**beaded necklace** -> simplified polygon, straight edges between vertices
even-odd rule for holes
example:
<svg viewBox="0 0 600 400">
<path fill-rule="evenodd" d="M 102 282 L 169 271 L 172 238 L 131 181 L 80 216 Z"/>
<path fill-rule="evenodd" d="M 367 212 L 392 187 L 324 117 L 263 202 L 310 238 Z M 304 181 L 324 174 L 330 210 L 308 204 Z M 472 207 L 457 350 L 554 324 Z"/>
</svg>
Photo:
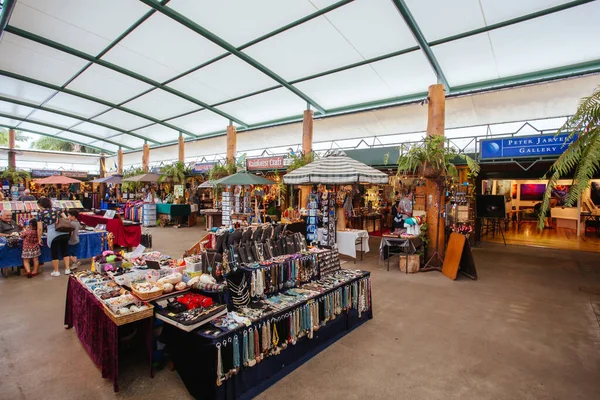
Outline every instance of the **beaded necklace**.
<svg viewBox="0 0 600 400">
<path fill-rule="evenodd" d="M 233 366 L 235 370 L 234 373 L 236 373 L 240 366 L 240 355 L 239 342 L 238 335 L 234 335 L 233 342 Z"/>
<path fill-rule="evenodd" d="M 244 330 L 243 333 L 243 353 L 242 351 L 243 357 L 243 365 L 247 367 L 248 366 L 249 356 L 248 357 L 249 351 L 249 347 L 248 334 L 247 330 Z"/>
</svg>

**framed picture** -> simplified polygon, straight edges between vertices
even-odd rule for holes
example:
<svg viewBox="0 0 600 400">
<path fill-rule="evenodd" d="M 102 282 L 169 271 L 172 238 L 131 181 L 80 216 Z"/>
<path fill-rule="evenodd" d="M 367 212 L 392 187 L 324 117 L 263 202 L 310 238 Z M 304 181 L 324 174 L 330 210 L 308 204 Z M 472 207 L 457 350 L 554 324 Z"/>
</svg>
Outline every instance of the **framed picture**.
<svg viewBox="0 0 600 400">
<path fill-rule="evenodd" d="M 559 206 L 563 206 L 566 204 L 567 196 L 569 192 L 571 185 L 556 185 L 553 189 L 552 188 L 551 197 L 556 199 L 557 201 L 557 205 Z"/>
<path fill-rule="evenodd" d="M 590 195 L 591 200 L 594 204 L 595 205 L 600 207 L 600 182 L 592 182 L 591 185 L 591 197 Z"/>
<path fill-rule="evenodd" d="M 518 185 L 516 184 L 512 184 L 511 195 L 512 195 L 512 199 L 517 199 L 517 189 Z"/>
<path fill-rule="evenodd" d="M 116 214 L 116 210 L 107 210 L 104 215 L 104 217 L 110 219 L 114 218 Z"/>
<path fill-rule="evenodd" d="M 511 181 L 509 180 L 498 180 L 496 183 L 496 195 L 504 195 L 504 196 L 510 193 L 511 191 Z"/>
<path fill-rule="evenodd" d="M 543 200 L 546 188 L 546 184 L 520 184 L 520 200 L 525 201 L 539 201 Z"/>
</svg>

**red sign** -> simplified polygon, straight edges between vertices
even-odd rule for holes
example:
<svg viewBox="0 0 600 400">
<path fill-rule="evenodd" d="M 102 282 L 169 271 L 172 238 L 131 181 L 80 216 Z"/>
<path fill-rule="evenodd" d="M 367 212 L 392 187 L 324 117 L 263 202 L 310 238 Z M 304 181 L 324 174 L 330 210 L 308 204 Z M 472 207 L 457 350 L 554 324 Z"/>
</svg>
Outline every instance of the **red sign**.
<svg viewBox="0 0 600 400">
<path fill-rule="evenodd" d="M 284 169 L 284 156 L 276 156 L 274 157 L 267 157 L 261 158 L 247 159 L 247 170 L 257 170 L 280 169 Z"/>
</svg>

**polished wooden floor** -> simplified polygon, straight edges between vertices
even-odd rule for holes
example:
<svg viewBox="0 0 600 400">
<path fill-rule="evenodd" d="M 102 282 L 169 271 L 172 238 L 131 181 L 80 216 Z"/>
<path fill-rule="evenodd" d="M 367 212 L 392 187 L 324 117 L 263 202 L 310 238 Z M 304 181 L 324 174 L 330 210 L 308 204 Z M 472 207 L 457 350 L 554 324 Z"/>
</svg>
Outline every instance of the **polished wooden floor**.
<svg viewBox="0 0 600 400">
<path fill-rule="evenodd" d="M 575 229 L 561 228 L 538 230 L 536 224 L 527 222 L 522 224 L 519 228 L 513 223 L 509 223 L 508 229 L 504 233 L 507 244 L 560 249 L 600 252 L 600 237 L 594 231 L 590 230 L 585 235 L 578 238 Z M 491 234 L 484 235 L 481 240 L 491 242 L 502 243 L 502 236 L 497 232 L 493 238 Z"/>
</svg>

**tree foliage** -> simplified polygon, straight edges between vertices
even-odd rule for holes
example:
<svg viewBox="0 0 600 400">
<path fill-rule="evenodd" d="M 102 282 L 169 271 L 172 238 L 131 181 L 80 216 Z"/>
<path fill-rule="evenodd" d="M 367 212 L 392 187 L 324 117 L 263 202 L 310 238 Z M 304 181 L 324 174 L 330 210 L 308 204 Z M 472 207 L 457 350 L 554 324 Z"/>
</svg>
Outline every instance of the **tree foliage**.
<svg viewBox="0 0 600 400">
<path fill-rule="evenodd" d="M 544 177 L 548 179 L 546 191 L 539 215 L 538 226 L 540 230 L 544 228 L 544 218 L 549 208 L 552 191 L 560 178 L 573 174 L 572 183 L 564 206 L 573 206 L 588 187 L 593 176 L 600 171 L 600 87 L 597 87 L 591 95 L 582 99 L 576 113 L 558 130 L 557 134 L 568 133 L 567 141 L 573 140 L 566 149 L 550 168 Z"/>
<path fill-rule="evenodd" d="M 8 146 L 8 142 L 9 134 L 8 129 L 1 129 L 0 127 L 0 146 Z M 23 142 L 27 140 L 27 136 L 25 135 L 20 131 L 16 131 L 15 140 L 17 142 Z"/>
<path fill-rule="evenodd" d="M 32 147 L 36 149 L 70 152 L 92 153 L 97 154 L 101 152 L 96 149 L 89 147 L 57 138 L 51 137 L 42 137 L 35 141 Z"/>
</svg>

